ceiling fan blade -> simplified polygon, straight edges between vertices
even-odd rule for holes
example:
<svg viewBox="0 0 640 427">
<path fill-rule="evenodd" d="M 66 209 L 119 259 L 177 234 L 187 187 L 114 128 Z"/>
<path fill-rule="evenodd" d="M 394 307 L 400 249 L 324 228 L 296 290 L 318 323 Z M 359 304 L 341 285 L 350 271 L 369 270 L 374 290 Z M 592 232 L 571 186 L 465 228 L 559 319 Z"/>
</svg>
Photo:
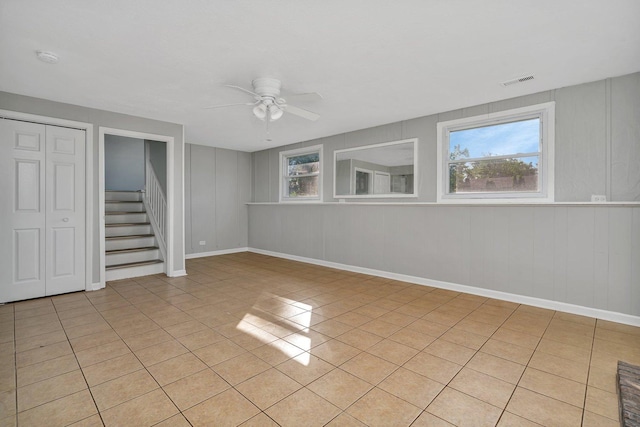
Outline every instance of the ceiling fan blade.
<svg viewBox="0 0 640 427">
<path fill-rule="evenodd" d="M 224 86 L 242 91 L 256 97 L 261 98 L 259 97 L 261 96 L 256 93 L 242 87 L 233 85 L 224 85 Z"/>
<path fill-rule="evenodd" d="M 313 112 L 297 107 L 291 105 L 287 105 L 284 108 L 285 111 L 294 115 L 307 119 L 308 120 L 315 121 L 321 116 L 318 114 Z"/>
<path fill-rule="evenodd" d="M 249 102 L 247 103 L 237 103 L 229 104 L 217 105 L 213 106 L 203 107 L 203 109 L 212 109 L 228 107 L 237 106 L 249 106 L 254 105 L 258 102 Z"/>
<path fill-rule="evenodd" d="M 283 97 L 288 100 L 290 99 L 294 99 L 297 101 L 318 101 L 324 99 L 320 93 L 314 92 L 310 92 L 306 93 L 289 93 L 283 94 Z"/>
</svg>

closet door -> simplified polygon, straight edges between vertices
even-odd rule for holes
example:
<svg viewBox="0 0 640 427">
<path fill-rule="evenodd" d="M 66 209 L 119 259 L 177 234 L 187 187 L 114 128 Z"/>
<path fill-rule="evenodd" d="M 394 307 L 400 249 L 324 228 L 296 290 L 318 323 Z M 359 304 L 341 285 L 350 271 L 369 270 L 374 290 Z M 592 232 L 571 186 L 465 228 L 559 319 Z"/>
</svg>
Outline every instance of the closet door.
<svg viewBox="0 0 640 427">
<path fill-rule="evenodd" d="M 0 119 L 0 302 L 5 302 L 33 298 L 84 289 L 84 213 L 85 209 L 84 168 L 85 131 L 77 130 L 11 120 Z"/>
</svg>

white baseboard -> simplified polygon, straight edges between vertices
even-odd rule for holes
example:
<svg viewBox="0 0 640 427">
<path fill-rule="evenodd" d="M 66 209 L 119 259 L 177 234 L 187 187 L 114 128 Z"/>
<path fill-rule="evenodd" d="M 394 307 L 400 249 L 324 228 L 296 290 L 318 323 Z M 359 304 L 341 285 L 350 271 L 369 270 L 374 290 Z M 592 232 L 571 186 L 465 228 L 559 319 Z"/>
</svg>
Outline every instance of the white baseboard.
<svg viewBox="0 0 640 427">
<path fill-rule="evenodd" d="M 590 317 L 635 326 L 640 326 L 640 317 L 601 309 L 597 309 L 561 302 L 503 292 L 436 280 L 361 267 L 293 255 L 253 248 L 247 248 L 250 252 L 322 266 L 348 271 L 382 277 L 416 284 L 444 289 L 523 304 Z"/>
<path fill-rule="evenodd" d="M 169 277 L 178 277 L 187 276 L 187 274 L 186 270 L 182 269 L 184 270 L 175 270 L 169 274 L 166 275 Z"/>
<path fill-rule="evenodd" d="M 99 290 L 104 288 L 104 286 L 102 286 L 100 282 L 95 282 L 97 283 L 92 283 L 87 286 L 85 290 L 88 291 L 92 291 Z"/>
<path fill-rule="evenodd" d="M 235 253 L 246 252 L 250 249 L 246 247 L 241 248 L 237 248 L 221 250 L 206 252 L 194 253 L 185 255 L 185 259 L 191 259 L 205 257 L 222 255 Z"/>
</svg>

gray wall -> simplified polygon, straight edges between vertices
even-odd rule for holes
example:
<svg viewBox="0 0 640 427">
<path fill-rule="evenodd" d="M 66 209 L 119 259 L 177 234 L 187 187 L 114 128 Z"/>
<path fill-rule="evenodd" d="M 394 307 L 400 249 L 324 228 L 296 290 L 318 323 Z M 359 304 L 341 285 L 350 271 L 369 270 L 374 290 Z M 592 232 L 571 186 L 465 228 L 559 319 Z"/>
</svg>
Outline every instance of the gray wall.
<svg viewBox="0 0 640 427">
<path fill-rule="evenodd" d="M 186 214 L 186 253 L 191 254 L 238 248 L 246 248 L 248 244 L 248 209 L 246 204 L 251 200 L 251 153 L 187 144 L 185 148 L 186 168 L 185 172 Z M 200 245 L 199 241 L 205 241 L 206 245 Z"/>
<path fill-rule="evenodd" d="M 105 135 L 104 155 L 105 167 L 105 190 L 136 191 L 143 189 L 145 185 L 145 165 L 144 140 L 113 135 Z"/>
<path fill-rule="evenodd" d="M 640 206 L 564 206 L 560 204 L 508 206 L 397 205 L 406 202 L 436 202 L 436 126 L 437 122 L 556 100 L 555 177 L 556 202 L 588 202 L 592 194 L 606 194 L 609 201 L 640 201 L 640 73 L 629 75 L 420 118 L 253 153 L 254 202 L 276 202 L 278 198 L 278 151 L 318 144 L 324 145 L 324 202 L 333 201 L 333 150 L 415 137 L 419 138 L 419 178 L 417 199 L 374 199 L 381 202 L 392 201 L 395 205 L 323 204 L 277 204 L 251 205 L 249 211 L 249 247 L 357 266 L 591 307 L 640 316 Z"/>
<path fill-rule="evenodd" d="M 174 138 L 174 180 L 173 184 L 175 199 L 175 203 L 173 212 L 174 238 L 173 246 L 174 250 L 173 261 L 174 271 L 185 270 L 184 258 L 183 209 L 184 198 L 183 191 L 183 129 L 182 125 L 137 117 L 101 110 L 8 93 L 0 91 L 0 109 L 89 123 L 94 125 L 94 134 L 92 138 L 94 158 L 92 164 L 85 165 L 88 169 L 93 171 L 94 198 L 93 202 L 94 222 L 93 239 L 94 244 L 93 253 L 93 282 L 98 284 L 100 270 L 99 263 L 98 174 L 98 149 L 99 127 L 104 127 L 169 136 Z"/>
<path fill-rule="evenodd" d="M 166 142 L 147 140 L 145 142 L 149 147 L 149 160 L 152 165 L 165 196 L 167 192 L 166 180 L 167 182 L 167 167 Z"/>
<path fill-rule="evenodd" d="M 254 202 L 278 202 L 278 168 L 280 151 L 320 144 L 324 146 L 323 154 L 324 170 L 323 185 L 324 201 L 337 201 L 333 197 L 333 154 L 335 150 L 416 137 L 419 141 L 418 165 L 419 163 L 418 199 L 375 199 L 381 201 L 436 202 L 436 178 L 437 122 L 506 110 L 551 101 L 556 101 L 555 172 L 555 197 L 557 202 L 588 202 L 592 194 L 606 194 L 609 201 L 640 201 L 640 72 L 629 75 L 540 93 L 390 124 L 253 153 L 253 186 Z"/>
</svg>

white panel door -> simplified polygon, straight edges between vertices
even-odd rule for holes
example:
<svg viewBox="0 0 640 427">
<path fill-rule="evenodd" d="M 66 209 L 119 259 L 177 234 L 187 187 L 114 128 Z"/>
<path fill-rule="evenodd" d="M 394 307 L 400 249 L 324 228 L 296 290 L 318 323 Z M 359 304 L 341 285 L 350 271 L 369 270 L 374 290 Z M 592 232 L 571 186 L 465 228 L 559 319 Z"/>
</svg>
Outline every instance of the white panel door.
<svg viewBox="0 0 640 427">
<path fill-rule="evenodd" d="M 52 295 L 85 289 L 85 187 L 84 183 L 85 177 L 84 165 L 85 151 L 85 131 L 51 126 L 46 126 L 46 254 L 46 295 Z"/>
<path fill-rule="evenodd" d="M 84 164 L 85 132 L 76 130 L 12 120 L 0 119 L 0 302 L 16 301 L 84 289 L 84 209 Z"/>
<path fill-rule="evenodd" d="M 387 194 L 391 192 L 390 183 L 390 174 L 382 172 L 377 172 L 376 170 L 374 181 L 374 194 Z"/>
</svg>

